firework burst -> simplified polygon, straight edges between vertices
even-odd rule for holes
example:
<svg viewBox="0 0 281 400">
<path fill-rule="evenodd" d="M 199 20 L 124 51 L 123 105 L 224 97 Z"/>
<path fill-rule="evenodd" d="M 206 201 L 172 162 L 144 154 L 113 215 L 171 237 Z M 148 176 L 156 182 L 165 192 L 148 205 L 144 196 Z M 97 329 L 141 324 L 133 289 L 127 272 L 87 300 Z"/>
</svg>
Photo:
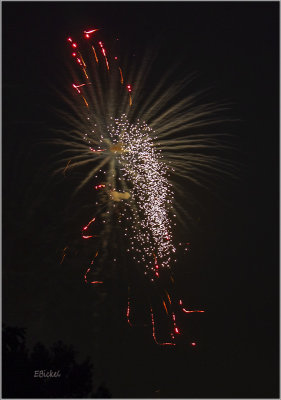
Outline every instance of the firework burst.
<svg viewBox="0 0 281 400">
<path fill-rule="evenodd" d="M 71 129 L 61 132 L 55 143 L 63 145 L 60 161 L 62 166 L 56 170 L 65 174 L 66 170 L 87 166 L 88 172 L 78 184 L 76 192 L 89 183 L 100 194 L 96 206 L 97 210 L 82 230 L 82 239 L 100 238 L 100 251 L 105 252 L 109 242 L 111 231 L 114 227 L 114 216 L 118 213 L 118 222 L 123 223 L 123 235 L 128 238 L 129 245 L 127 249 L 134 261 L 143 266 L 144 273 L 153 284 L 161 288 L 161 301 L 165 310 L 171 321 L 171 341 L 163 344 L 174 344 L 175 335 L 180 333 L 176 324 L 175 307 L 186 313 L 192 312 L 183 307 L 182 301 L 168 293 L 161 285 L 161 276 L 163 269 L 171 272 L 170 282 L 173 282 L 172 267 L 175 261 L 176 248 L 173 239 L 173 229 L 177 217 L 182 211 L 176 197 L 181 193 L 179 178 L 200 185 L 206 186 L 211 176 L 218 171 L 231 175 L 231 165 L 217 156 L 217 149 L 223 147 L 220 143 L 220 135 L 208 135 L 196 132 L 197 128 L 218 121 L 214 114 L 220 109 L 212 104 L 198 104 L 198 95 L 180 96 L 191 80 L 191 76 L 166 89 L 166 81 L 174 73 L 170 71 L 162 76 L 158 84 L 151 90 L 145 87 L 146 81 L 152 62 L 152 55 L 144 58 L 145 62 L 136 69 L 131 65 L 126 69 L 121 64 L 119 55 L 113 52 L 109 53 L 99 35 L 99 29 L 84 30 L 84 38 L 79 42 L 70 37 L 67 40 L 71 56 L 76 67 L 73 71 L 72 93 L 65 100 L 71 110 L 63 115 Z M 90 232 L 98 219 L 102 220 L 103 228 L 97 235 Z M 154 340 L 159 344 L 155 335 L 155 318 L 151 305 L 150 310 Z M 85 275 L 85 282 L 94 262 L 93 260 Z M 213 149 L 215 154 L 207 155 L 205 149 Z M 130 314 L 130 298 L 127 309 L 128 323 Z M 93 284 L 103 282 L 94 280 Z"/>
</svg>

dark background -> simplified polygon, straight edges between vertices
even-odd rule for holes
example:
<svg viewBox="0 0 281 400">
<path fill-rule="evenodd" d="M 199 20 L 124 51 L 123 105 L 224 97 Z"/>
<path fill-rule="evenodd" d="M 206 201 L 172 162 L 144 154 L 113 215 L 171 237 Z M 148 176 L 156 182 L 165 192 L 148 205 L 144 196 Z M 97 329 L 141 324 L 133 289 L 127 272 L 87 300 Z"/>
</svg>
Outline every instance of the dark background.
<svg viewBox="0 0 281 400">
<path fill-rule="evenodd" d="M 48 347 L 58 340 L 74 348 L 80 361 L 89 356 L 94 368 L 92 378 L 93 390 L 102 384 L 113 397 L 278 397 L 278 310 L 278 257 L 279 231 L 278 192 L 279 28 L 279 6 L 278 2 L 158 3 L 102 3 L 92 2 L 14 3 L 3 2 L 3 117 L 2 158 L 3 174 L 3 322 L 9 327 L 22 327 L 26 329 L 26 345 L 30 350 L 38 341 Z M 236 163 L 241 166 L 238 181 L 216 186 L 215 191 L 225 200 L 219 201 L 210 193 L 195 192 L 203 208 L 194 216 L 198 227 L 190 229 L 188 238 L 192 244 L 192 250 L 180 267 L 182 276 L 180 289 L 190 305 L 202 306 L 207 313 L 192 317 L 184 324 L 187 332 L 177 348 L 158 348 L 153 342 L 150 328 L 128 328 L 116 285 L 105 293 L 95 293 L 83 284 L 86 256 L 80 240 L 81 221 L 67 220 L 65 209 L 71 201 L 72 182 L 51 178 L 56 149 L 41 142 L 54 136 L 52 129 L 62 126 L 54 110 L 64 105 L 55 88 L 63 92 L 69 81 L 65 52 L 65 37 L 93 27 L 102 27 L 108 36 L 118 34 L 125 44 L 137 50 L 147 47 L 156 37 L 161 43 L 155 77 L 178 61 L 183 72 L 197 71 L 199 88 L 214 86 L 214 95 L 234 104 L 229 112 L 237 121 L 228 125 L 228 131 L 235 135 L 238 148 Z M 23 367 L 14 375 L 19 387 L 24 386 Z M 15 364 L 3 363 L 6 376 L 15 374 Z M 72 247 L 64 263 L 60 264 L 63 248 L 71 243 Z M 73 209 L 87 203 L 87 196 L 73 200 Z M 190 347 L 190 340 L 197 340 L 198 346 L 194 349 Z"/>
</svg>

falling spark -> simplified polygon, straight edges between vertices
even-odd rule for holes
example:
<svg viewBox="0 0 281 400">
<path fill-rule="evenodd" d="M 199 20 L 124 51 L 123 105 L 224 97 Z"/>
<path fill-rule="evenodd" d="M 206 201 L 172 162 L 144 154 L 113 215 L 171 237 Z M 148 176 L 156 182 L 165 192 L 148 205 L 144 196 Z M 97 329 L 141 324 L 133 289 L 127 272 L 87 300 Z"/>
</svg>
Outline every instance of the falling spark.
<svg viewBox="0 0 281 400">
<path fill-rule="evenodd" d="M 202 310 L 187 310 L 187 309 L 183 307 L 183 303 L 182 300 L 179 300 L 179 305 L 180 305 L 183 312 L 188 313 L 203 313 L 206 311 Z"/>
<path fill-rule="evenodd" d="M 86 67 L 86 65 L 82 56 L 80 52 L 79 55 L 81 59 L 83 66 Z"/>
<path fill-rule="evenodd" d="M 93 218 L 87 225 L 83 227 L 82 231 L 84 232 L 87 231 L 90 226 L 94 221 L 95 223 L 96 218 Z M 84 239 L 88 239 L 93 237 L 97 235 L 84 235 L 82 232 L 82 238 Z"/>
<path fill-rule="evenodd" d="M 96 284 L 103 284 L 103 282 L 101 281 L 94 281 L 88 282 L 87 277 L 88 273 L 91 271 L 91 267 L 89 267 L 86 272 L 84 276 L 84 279 L 85 283 Z M 93 260 L 91 262 L 91 266 L 93 266 L 94 262 L 94 260 L 98 255 L 99 252 L 97 251 L 95 255 Z"/>
<path fill-rule="evenodd" d="M 102 152 L 106 150 L 101 149 L 93 149 L 92 147 L 88 148 L 91 150 L 89 151 L 96 152 Z"/>
<path fill-rule="evenodd" d="M 153 312 L 151 307 L 150 311 L 151 315 L 152 327 L 152 335 L 154 340 L 157 345 L 166 346 L 168 345 L 175 346 L 175 343 L 171 342 L 164 342 L 162 343 L 157 341 L 156 335 L 155 332 L 155 325 Z"/>
<path fill-rule="evenodd" d="M 167 315 L 169 315 L 166 305 L 164 299 L 163 301 L 163 305 L 165 309 Z"/>
<path fill-rule="evenodd" d="M 62 264 L 64 260 L 66 255 L 66 250 L 68 249 L 67 245 L 63 250 L 63 254 L 62 258 L 60 262 L 60 264 Z"/>
<path fill-rule="evenodd" d="M 83 71 L 86 77 L 86 79 L 89 79 L 87 72 L 85 67 L 83 67 Z M 86 103 L 87 103 L 87 102 L 86 101 Z"/>
<path fill-rule="evenodd" d="M 82 97 L 84 101 L 86 106 L 89 107 L 88 103 L 83 95 Z"/>
<path fill-rule="evenodd" d="M 108 60 L 106 54 L 105 47 L 104 49 L 103 44 L 100 40 L 99 44 L 101 48 L 102 53 L 105 59 L 107 68 L 109 71 L 109 65 Z"/>
<path fill-rule="evenodd" d="M 87 31 L 85 29 L 84 33 L 87 34 L 91 34 L 99 30 L 100 29 L 94 29 Z"/>
<path fill-rule="evenodd" d="M 126 315 L 127 317 L 127 321 L 130 326 L 132 326 L 131 322 L 130 321 L 130 301 L 128 297 L 127 311 Z"/>
<path fill-rule="evenodd" d="M 171 299 L 167 291 L 165 291 L 168 298 L 170 305 L 171 303 Z"/>
<path fill-rule="evenodd" d="M 92 44 L 92 49 L 94 53 L 96 62 L 98 63 L 99 62 L 95 49 L 93 45 Z"/>
<path fill-rule="evenodd" d="M 87 282 L 88 284 L 87 277 L 88 272 L 92 269 L 88 268 L 84 276 L 84 280 L 86 284 Z"/>
<path fill-rule="evenodd" d="M 100 189 L 106 187 L 106 185 L 102 184 L 98 184 L 100 185 L 97 185 L 93 188 L 97 189 Z"/>
<path fill-rule="evenodd" d="M 123 79 L 123 75 L 121 67 L 119 67 L 120 74 L 120 78 L 121 80 L 120 81 L 123 86 L 124 80 Z"/>
</svg>

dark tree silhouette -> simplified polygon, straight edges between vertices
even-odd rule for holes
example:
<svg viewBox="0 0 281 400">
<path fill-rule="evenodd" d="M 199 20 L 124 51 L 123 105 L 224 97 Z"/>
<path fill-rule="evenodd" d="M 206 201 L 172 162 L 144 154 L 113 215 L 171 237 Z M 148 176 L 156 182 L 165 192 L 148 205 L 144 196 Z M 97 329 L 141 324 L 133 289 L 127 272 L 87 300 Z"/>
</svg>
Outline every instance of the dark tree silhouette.
<svg viewBox="0 0 281 400">
<path fill-rule="evenodd" d="M 2 339 L 3 352 L 2 367 L 2 394 L 4 398 L 111 398 L 110 393 L 103 385 L 99 387 L 96 393 L 93 393 L 92 384 L 93 366 L 88 358 L 80 364 L 76 360 L 76 353 L 72 347 L 64 344 L 60 341 L 56 342 L 48 349 L 41 343 L 37 343 L 30 353 L 26 347 L 25 336 L 26 334 L 25 329 L 16 327 L 8 327 L 4 325 Z M 59 376 L 46 377 L 50 370 Z"/>
</svg>

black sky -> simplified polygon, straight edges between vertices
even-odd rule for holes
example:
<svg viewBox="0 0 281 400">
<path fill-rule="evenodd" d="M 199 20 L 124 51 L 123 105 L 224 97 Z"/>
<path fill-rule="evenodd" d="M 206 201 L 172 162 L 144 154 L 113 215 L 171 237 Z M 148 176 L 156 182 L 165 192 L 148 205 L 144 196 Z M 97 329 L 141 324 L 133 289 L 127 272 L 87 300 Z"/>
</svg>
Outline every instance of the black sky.
<svg viewBox="0 0 281 400">
<path fill-rule="evenodd" d="M 105 383 L 114 397 L 157 397 L 156 390 L 163 397 L 278 397 L 278 303 L 279 187 L 279 4 L 275 2 L 145 2 L 107 3 L 89 2 L 4 2 L 2 8 L 3 36 L 3 88 L 2 185 L 3 201 L 3 323 L 26 327 L 30 347 L 39 340 L 48 345 L 59 339 L 74 346 L 82 357 L 89 354 L 96 369 L 95 379 Z M 183 73 L 197 71 L 196 89 L 212 86 L 215 97 L 229 100 L 233 105 L 228 114 L 240 121 L 228 125 L 228 130 L 235 135 L 239 151 L 236 161 L 241 167 L 239 182 L 218 185 L 217 192 L 225 199 L 221 201 L 199 190 L 196 194 L 204 209 L 195 216 L 198 226 L 190 231 L 192 250 L 186 263 L 180 288 L 188 300 L 206 308 L 205 316 L 190 321 L 188 339 L 175 350 L 155 348 L 149 329 L 130 330 L 118 320 L 120 313 L 103 307 L 98 302 L 100 298 L 82 284 L 81 274 L 86 257 L 79 240 L 80 221 L 67 220 L 66 212 L 72 188 L 70 183 L 50 184 L 52 146 L 41 144 L 43 139 L 52 138 L 52 129 L 61 124 L 53 110 L 64 104 L 53 88 L 63 91 L 69 82 L 65 66 L 65 36 L 96 26 L 102 27 L 108 36 L 118 34 L 125 44 L 138 51 L 157 39 L 161 43 L 155 77 L 177 61 Z M 59 264 L 61 249 L 70 242 L 75 243 L 81 255 L 70 254 L 66 266 Z M 200 343 L 200 348 L 194 353 L 187 344 L 192 332 Z M 118 292 L 115 285 L 111 297 Z"/>
</svg>

